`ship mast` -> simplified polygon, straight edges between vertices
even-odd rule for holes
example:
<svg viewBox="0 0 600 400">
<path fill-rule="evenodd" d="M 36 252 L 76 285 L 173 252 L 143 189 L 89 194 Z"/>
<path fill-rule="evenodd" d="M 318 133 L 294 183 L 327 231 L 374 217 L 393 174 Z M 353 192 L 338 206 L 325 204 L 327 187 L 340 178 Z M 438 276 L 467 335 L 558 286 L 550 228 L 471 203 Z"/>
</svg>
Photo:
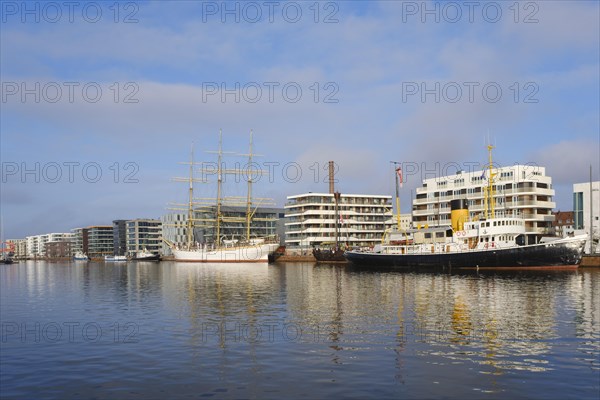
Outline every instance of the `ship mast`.
<svg viewBox="0 0 600 400">
<path fill-rule="evenodd" d="M 486 189 L 484 198 L 486 219 L 494 218 L 495 212 L 495 205 L 493 184 L 494 179 L 493 166 L 492 155 L 492 151 L 495 147 L 490 144 L 487 145 L 488 153 L 488 163 L 489 161 L 488 169 L 489 173 L 488 184 Z"/>
<path fill-rule="evenodd" d="M 220 130 L 219 133 L 218 159 L 217 174 L 217 198 L 216 221 L 216 247 L 220 247 L 220 230 L 221 214 L 222 198 L 221 200 L 222 192 L 222 137 L 222 130 Z"/>
<path fill-rule="evenodd" d="M 390 162 L 394 165 L 395 187 L 395 198 L 397 213 L 397 227 L 400 232 L 401 229 L 401 220 L 400 207 L 399 186 L 399 176 L 398 171 L 399 173 L 400 163 L 398 162 L 392 161 Z"/>
<path fill-rule="evenodd" d="M 250 239 L 250 229 L 252 213 L 251 209 L 252 205 L 251 203 L 252 199 L 252 172 L 253 142 L 253 132 L 251 129 L 250 136 L 250 141 L 248 159 L 248 169 L 247 192 L 246 225 L 246 239 L 249 243 Z"/>
<path fill-rule="evenodd" d="M 194 152 L 194 146 L 192 142 L 191 155 L 189 177 L 189 200 L 188 205 L 187 232 L 187 244 L 188 250 L 192 248 L 193 236 L 193 180 Z"/>
</svg>

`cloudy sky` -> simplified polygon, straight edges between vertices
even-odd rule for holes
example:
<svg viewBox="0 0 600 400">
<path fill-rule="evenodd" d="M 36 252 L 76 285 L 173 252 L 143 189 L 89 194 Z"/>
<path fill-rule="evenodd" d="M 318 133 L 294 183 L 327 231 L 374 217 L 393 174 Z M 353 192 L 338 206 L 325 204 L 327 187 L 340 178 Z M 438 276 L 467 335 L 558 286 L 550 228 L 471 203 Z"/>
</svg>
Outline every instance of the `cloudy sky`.
<svg viewBox="0 0 600 400">
<path fill-rule="evenodd" d="M 2 93 L 0 122 L 2 174 L 1 210 L 4 239 L 42 233 L 68 231 L 74 227 L 110 223 L 113 219 L 156 217 L 168 212 L 169 202 L 185 202 L 186 186 L 171 179 L 184 174 L 193 142 L 197 161 L 212 162 L 221 128 L 224 150 L 247 154 L 250 130 L 254 131 L 255 162 L 272 173 L 258 182 L 255 193 L 284 204 L 285 196 L 310 191 L 327 191 L 325 166 L 330 159 L 337 163 L 337 188 L 344 193 L 393 194 L 391 161 L 416 163 L 424 171 L 455 171 L 445 165 L 475 165 L 486 161 L 485 143 L 488 138 L 496 145 L 496 164 L 532 163 L 543 166 L 553 179 L 558 209 L 572 209 L 572 183 L 587 181 L 591 163 L 598 179 L 600 145 L 599 98 L 599 3 L 595 1 L 469 2 L 340 1 L 336 2 L 199 2 L 191 1 L 115 2 L 2 2 L 0 45 Z M 408 178 L 402 194 L 403 213 L 410 210 L 411 190 L 420 185 L 421 171 Z M 246 164 L 243 156 L 226 157 L 227 168 Z M 228 195 L 243 195 L 243 185 L 228 185 Z M 209 196 L 215 193 L 211 185 L 202 185 L 196 194 Z"/>
</svg>

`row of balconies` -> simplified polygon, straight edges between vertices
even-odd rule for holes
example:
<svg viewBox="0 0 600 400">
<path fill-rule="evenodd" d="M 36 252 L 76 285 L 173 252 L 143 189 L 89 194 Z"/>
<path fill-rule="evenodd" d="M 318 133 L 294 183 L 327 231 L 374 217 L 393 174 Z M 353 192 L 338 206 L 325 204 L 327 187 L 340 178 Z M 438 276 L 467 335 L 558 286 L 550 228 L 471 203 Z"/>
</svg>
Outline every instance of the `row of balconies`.
<svg viewBox="0 0 600 400">
<path fill-rule="evenodd" d="M 535 188 L 531 190 L 524 188 L 519 189 L 512 189 L 499 191 L 495 191 L 494 198 L 499 198 L 516 193 L 530 193 L 533 195 L 537 195 L 554 196 L 555 193 L 553 189 L 545 189 Z M 465 195 L 446 195 L 442 196 L 423 198 L 417 198 L 414 200 L 414 204 L 418 204 L 435 203 L 442 201 L 451 201 L 449 200 L 464 198 Z M 466 196 L 467 200 L 481 199 L 485 197 L 483 192 L 467 193 Z"/>
</svg>

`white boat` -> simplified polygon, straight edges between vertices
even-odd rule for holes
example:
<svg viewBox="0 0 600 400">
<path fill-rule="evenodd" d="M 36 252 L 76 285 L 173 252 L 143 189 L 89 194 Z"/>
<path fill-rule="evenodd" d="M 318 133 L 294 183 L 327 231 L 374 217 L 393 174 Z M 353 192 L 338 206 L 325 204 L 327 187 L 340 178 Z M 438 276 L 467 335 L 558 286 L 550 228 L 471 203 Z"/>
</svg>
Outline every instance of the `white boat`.
<svg viewBox="0 0 600 400">
<path fill-rule="evenodd" d="M 135 253 L 135 254 L 131 259 L 135 261 L 160 261 L 160 256 L 159 254 L 155 254 L 144 249 Z"/>
<path fill-rule="evenodd" d="M 251 222 L 258 206 L 254 207 L 252 194 L 253 173 L 261 174 L 265 171 L 249 170 L 229 170 L 223 168 L 222 155 L 223 155 L 221 133 L 219 133 L 219 147 L 217 152 L 218 158 L 216 170 L 207 171 L 203 169 L 203 173 L 216 174 L 217 180 L 217 197 L 201 203 L 194 201 L 193 182 L 199 181 L 194 176 L 193 167 L 195 163 L 192 149 L 189 174 L 189 178 L 179 178 L 180 181 L 189 182 L 189 201 L 186 209 L 188 216 L 186 225 L 187 239 L 186 244 L 175 244 L 163 238 L 164 242 L 169 246 L 176 261 L 191 262 L 241 263 L 252 262 L 267 263 L 269 256 L 280 246 L 275 237 L 251 237 Z M 246 198 L 233 198 L 230 204 L 222 195 L 222 182 L 224 174 L 233 174 L 246 177 L 248 186 Z M 205 243 L 194 242 L 193 232 L 196 222 L 201 222 L 201 227 L 208 227 L 214 230 L 214 238 L 205 238 Z M 226 238 L 223 222 L 233 222 L 244 224 L 245 230 L 244 235 L 236 234 L 240 237 Z M 214 207 L 216 217 L 209 220 L 198 220 L 194 219 L 195 205 Z M 226 206 L 237 205 L 245 204 L 245 217 L 224 217 L 224 210 Z M 250 146 L 248 166 L 253 165 L 252 158 L 252 132 L 250 138 Z M 258 202 L 264 206 L 267 199 L 262 199 Z M 268 219 L 261 218 L 262 222 Z"/>
<path fill-rule="evenodd" d="M 127 257 L 125 256 L 116 255 L 112 256 L 106 255 L 104 258 L 105 262 L 125 262 L 127 261 Z"/>
<path fill-rule="evenodd" d="M 73 257 L 75 261 L 89 261 L 89 257 L 84 253 L 80 251 L 79 251 L 75 253 L 74 257 Z"/>
</svg>

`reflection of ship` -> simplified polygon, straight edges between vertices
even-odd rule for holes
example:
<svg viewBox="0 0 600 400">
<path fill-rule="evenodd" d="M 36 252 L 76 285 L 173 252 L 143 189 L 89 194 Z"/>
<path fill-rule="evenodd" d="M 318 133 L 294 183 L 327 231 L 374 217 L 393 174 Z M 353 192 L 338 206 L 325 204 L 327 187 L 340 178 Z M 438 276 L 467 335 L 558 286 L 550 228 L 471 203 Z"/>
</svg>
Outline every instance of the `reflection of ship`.
<svg viewBox="0 0 600 400">
<path fill-rule="evenodd" d="M 107 262 L 125 262 L 127 261 L 127 257 L 125 256 L 116 255 L 112 256 L 107 255 L 104 257 L 104 261 Z"/>
<path fill-rule="evenodd" d="M 79 251 L 75 253 L 74 257 L 73 257 L 75 261 L 88 261 L 89 259 L 89 257 L 84 253 Z"/>
<path fill-rule="evenodd" d="M 274 237 L 251 237 L 250 229 L 257 207 L 253 208 L 252 184 L 256 176 L 260 176 L 264 171 L 253 169 L 252 133 L 250 139 L 250 146 L 248 168 L 243 170 L 239 169 L 230 170 L 223 168 L 222 157 L 222 141 L 220 132 L 219 139 L 218 159 L 215 170 L 202 169 L 202 173 L 217 174 L 216 214 L 214 219 L 195 219 L 194 214 L 194 205 L 199 204 L 194 201 L 193 182 L 199 181 L 194 178 L 193 169 L 194 165 L 193 152 L 190 164 L 189 189 L 189 194 L 187 226 L 187 243 L 180 245 L 171 242 L 163 238 L 171 250 L 176 261 L 203 262 L 268 262 L 268 256 L 280 246 Z M 245 217 L 230 217 L 224 216 L 224 206 L 239 206 L 243 198 L 226 198 L 222 196 L 223 177 L 227 174 L 243 176 L 247 179 L 247 195 L 245 199 Z M 222 222 L 245 223 L 245 237 L 240 239 L 234 237 L 227 239 L 222 231 Z M 194 241 L 194 229 L 199 221 L 202 228 L 214 228 L 214 237 L 211 242 L 206 241 L 202 244 Z M 205 208 L 210 205 L 206 203 L 200 203 Z M 263 201 L 268 199 L 259 199 Z"/>
<path fill-rule="evenodd" d="M 152 253 L 144 249 L 144 250 L 136 252 L 134 256 L 131 259 L 135 261 L 160 261 L 160 256 L 161 255 Z"/>
<path fill-rule="evenodd" d="M 494 212 L 493 179 L 491 154 L 492 146 L 488 146 L 489 156 L 489 174 L 488 185 L 485 191 L 485 217 L 475 221 L 469 221 L 467 200 L 461 199 L 451 200 L 451 226 L 446 226 L 402 231 L 398 228 L 386 233 L 382 242 L 369 251 L 349 251 L 345 253 L 346 258 L 354 264 L 383 266 L 408 267 L 516 267 L 576 265 L 581 261 L 583 248 L 586 239 L 585 235 L 561 239 L 555 238 L 542 238 L 538 244 L 526 244 L 525 220 L 518 214 L 498 214 Z M 398 188 L 398 175 L 395 182 Z"/>
</svg>

